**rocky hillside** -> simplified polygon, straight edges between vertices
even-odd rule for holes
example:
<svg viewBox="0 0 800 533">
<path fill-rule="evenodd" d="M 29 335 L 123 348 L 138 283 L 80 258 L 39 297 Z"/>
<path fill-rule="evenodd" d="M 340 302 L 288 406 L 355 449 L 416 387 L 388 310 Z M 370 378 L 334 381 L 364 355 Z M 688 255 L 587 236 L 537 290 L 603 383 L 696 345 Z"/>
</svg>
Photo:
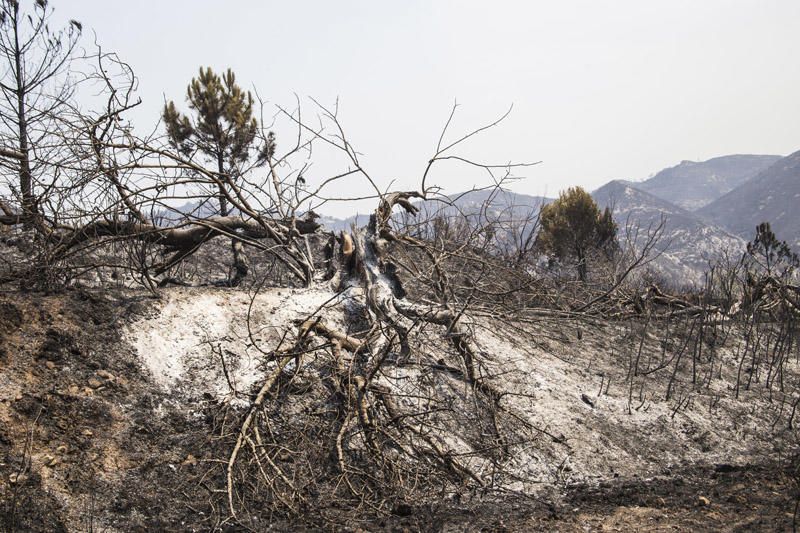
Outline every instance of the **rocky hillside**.
<svg viewBox="0 0 800 533">
<path fill-rule="evenodd" d="M 794 245 L 796 249 L 800 249 L 800 211 L 798 207 L 800 200 L 800 150 L 776 162 L 768 168 L 730 192 L 699 210 L 697 214 L 737 235 L 749 240 L 753 237 L 757 225 L 762 222 L 769 222 L 778 237 Z"/>
<path fill-rule="evenodd" d="M 728 155 L 701 162 L 683 161 L 676 166 L 664 169 L 648 180 L 633 184 L 637 189 L 647 192 L 690 211 L 698 209 L 717 199 L 755 176 L 779 160 L 782 156 L 770 155 Z"/>
<path fill-rule="evenodd" d="M 656 248 L 663 253 L 655 263 L 662 275 L 675 282 L 682 283 L 695 283 L 700 281 L 710 259 L 717 258 L 721 251 L 727 250 L 739 254 L 744 248 L 745 241 L 717 226 L 710 224 L 693 213 L 622 181 L 612 181 L 594 192 L 593 196 L 598 205 L 613 207 L 614 218 L 620 229 L 620 238 L 624 239 L 625 227 L 638 225 L 642 229 L 658 227 L 663 217 L 665 221 L 664 231 Z"/>
</svg>

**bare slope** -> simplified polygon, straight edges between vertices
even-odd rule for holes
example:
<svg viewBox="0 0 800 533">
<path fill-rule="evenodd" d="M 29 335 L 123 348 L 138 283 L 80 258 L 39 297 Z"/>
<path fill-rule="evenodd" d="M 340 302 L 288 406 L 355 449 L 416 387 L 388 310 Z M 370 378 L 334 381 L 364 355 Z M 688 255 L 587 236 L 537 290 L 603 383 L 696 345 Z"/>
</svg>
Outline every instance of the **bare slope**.
<svg viewBox="0 0 800 533">
<path fill-rule="evenodd" d="M 744 250 L 744 241 L 740 238 L 680 207 L 639 189 L 631 184 L 621 181 L 613 181 L 593 192 L 594 199 L 601 207 L 612 206 L 614 218 L 620 229 L 620 238 L 624 239 L 624 233 L 627 227 L 639 226 L 643 233 L 648 227 L 654 228 L 659 225 L 663 217 L 666 221 L 663 234 L 657 247 L 663 253 L 656 262 L 659 270 L 667 279 L 683 284 L 697 283 L 701 281 L 703 272 L 707 270 L 709 261 L 719 256 L 720 252 L 727 251 L 737 255 Z"/>
<path fill-rule="evenodd" d="M 516 457 L 514 471 L 524 482 L 509 484 L 519 489 L 535 490 L 538 484 L 597 479 L 615 475 L 634 476 L 647 472 L 654 474 L 686 462 L 703 461 L 715 463 L 746 460 L 756 442 L 742 437 L 748 424 L 755 425 L 758 420 L 743 412 L 736 419 L 720 423 L 717 412 L 701 408 L 688 410 L 672 417 L 675 406 L 659 400 L 663 393 L 656 385 L 642 393 L 644 407 L 629 414 L 627 390 L 623 390 L 620 360 L 629 346 L 620 346 L 618 337 L 630 334 L 623 327 L 607 326 L 589 331 L 580 341 L 573 335 L 582 327 L 549 329 L 552 324 L 541 324 L 543 341 L 538 347 L 515 341 L 499 323 L 476 323 L 478 343 L 491 355 L 492 370 L 504 373 L 495 383 L 511 394 L 507 401 L 534 425 L 563 440 L 563 444 L 544 438 L 539 448 Z M 248 392 L 264 378 L 267 369 L 259 364 L 259 354 L 248 340 L 246 317 L 249 301 L 247 294 L 201 289 L 173 289 L 156 316 L 131 324 L 124 336 L 135 347 L 144 371 L 152 377 L 153 382 L 177 399 L 185 401 L 210 393 L 222 402 L 237 397 L 244 402 Z M 255 333 L 268 349 L 276 348 L 291 321 L 309 315 L 327 301 L 329 306 L 324 315 L 330 321 L 342 323 L 345 301 L 323 287 L 305 289 L 264 291 L 253 301 L 253 323 L 258 325 Z M 385 385 L 395 387 L 425 379 L 426 365 L 400 365 L 380 381 Z M 476 453 L 454 427 L 448 443 L 463 453 Z M 429 346 L 420 348 L 431 355 L 447 348 L 434 338 Z M 458 383 L 442 377 L 437 386 L 441 394 Z M 226 382 L 220 356 L 213 349 L 221 346 L 231 383 Z M 728 383 L 720 382 L 708 394 L 723 392 Z M 598 395 L 601 382 L 609 385 L 602 376 L 608 376 L 611 384 Z M 594 409 L 581 400 L 584 393 L 595 403 Z M 562 461 L 569 460 L 570 468 L 564 471 Z M 474 459 L 476 465 L 481 462 L 479 453 Z"/>
<path fill-rule="evenodd" d="M 651 178 L 635 184 L 635 187 L 691 211 L 698 209 L 717 199 L 732 190 L 778 161 L 782 156 L 770 155 L 747 155 L 741 154 L 713 158 L 703 162 L 684 161 L 673 167 L 664 169 Z"/>
<path fill-rule="evenodd" d="M 800 150 L 778 161 L 768 168 L 732 191 L 699 210 L 699 215 L 737 235 L 749 240 L 754 236 L 756 226 L 762 222 L 769 222 L 778 237 L 794 245 L 796 249 L 800 249 L 800 210 L 798 206 L 800 202 Z"/>
</svg>

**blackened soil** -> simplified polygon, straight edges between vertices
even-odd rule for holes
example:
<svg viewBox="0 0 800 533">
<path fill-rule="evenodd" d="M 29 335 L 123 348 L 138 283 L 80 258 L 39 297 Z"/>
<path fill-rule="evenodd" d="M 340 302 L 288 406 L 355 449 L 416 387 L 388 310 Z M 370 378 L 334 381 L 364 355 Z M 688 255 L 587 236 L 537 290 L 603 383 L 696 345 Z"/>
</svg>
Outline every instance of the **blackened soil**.
<svg viewBox="0 0 800 533">
<path fill-rule="evenodd" d="M 132 316 L 146 316 L 154 308 L 145 298 L 74 291 L 59 295 L 13 294 L 0 295 L 0 531 L 176 531 L 241 530 L 225 519 L 219 461 L 227 452 L 232 428 L 217 423 L 215 406 L 201 398 L 187 414 L 170 407 L 169 396 L 155 390 L 120 340 L 120 327 Z M 792 531 L 797 491 L 788 461 L 763 463 L 754 457 L 750 466 L 711 465 L 667 472 L 653 479 L 611 479 L 592 486 L 571 486 L 547 498 L 536 499 L 514 495 L 464 495 L 460 500 L 442 499 L 437 505 L 415 506 L 412 501 L 396 507 L 390 516 L 355 518 L 341 508 L 342 520 L 327 529 L 360 531 Z M 303 521 L 274 517 L 273 530 L 313 530 L 318 522 L 310 515 Z M 336 509 L 323 514 L 337 516 Z"/>
<path fill-rule="evenodd" d="M 488 531 L 492 532 L 541 531 L 712 531 L 748 532 L 753 531 L 791 531 L 797 491 L 791 475 L 782 464 L 763 464 L 743 467 L 716 465 L 676 472 L 654 479 L 611 481 L 594 486 L 577 486 L 569 488 L 555 501 L 536 500 L 519 497 L 493 498 L 466 506 L 451 505 L 438 508 L 406 509 L 403 516 L 395 516 L 368 529 L 399 531 Z"/>
</svg>

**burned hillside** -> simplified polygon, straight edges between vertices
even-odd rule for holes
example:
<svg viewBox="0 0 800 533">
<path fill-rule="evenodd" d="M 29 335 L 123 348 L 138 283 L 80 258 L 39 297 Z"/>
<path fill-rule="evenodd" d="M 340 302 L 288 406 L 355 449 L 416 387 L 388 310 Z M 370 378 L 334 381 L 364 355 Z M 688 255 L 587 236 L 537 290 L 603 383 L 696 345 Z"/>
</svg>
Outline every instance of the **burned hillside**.
<svg viewBox="0 0 800 533">
<path fill-rule="evenodd" d="M 564 529 L 608 523 L 624 528 L 676 524 L 689 528 L 774 528 L 792 524 L 797 368 L 792 286 L 767 284 L 744 311 L 732 312 L 720 293 L 713 299 L 671 296 L 633 281 L 605 289 L 530 274 L 487 252 L 480 232 L 445 244 L 402 237 L 399 229 L 368 229 L 313 248 L 321 276 L 308 286 L 283 286 L 267 266 L 258 282 L 235 290 L 212 282 L 171 284 L 153 295 L 120 282 L 101 283 L 95 275 L 50 294 L 12 290 L 3 295 L 3 492 L 5 528 L 37 530 L 224 529 L 283 527 L 371 529 L 464 527 L 466 520 L 482 527 Z M 214 279 L 215 258 L 230 252 L 220 237 L 188 260 L 184 271 Z"/>
<path fill-rule="evenodd" d="M 798 519 L 800 366 L 798 256 L 763 222 L 743 252 L 700 256 L 690 238 L 694 283 L 673 283 L 654 268 L 665 252 L 665 217 L 620 222 L 581 187 L 570 187 L 551 202 L 495 208 L 493 202 L 537 163 L 489 161 L 467 155 L 506 125 L 510 110 L 492 121 L 461 129 L 454 104 L 411 186 L 371 171 L 345 126 L 339 103 L 297 98 L 291 105 L 272 104 L 228 70 L 201 67 L 175 101 L 166 96 L 158 118 L 145 134 L 129 120 L 140 104 L 135 70 L 115 53 L 85 39 L 82 23 L 70 20 L 57 31 L 49 3 L 0 1 L 0 55 L 10 60 L 0 83 L 0 439 L 0 528 L 5 531 L 527 530 L 624 529 L 789 529 Z M 464 195 L 446 194 L 437 181 L 448 166 L 480 174 L 481 181 Z M 349 223 L 332 230 L 322 223 L 330 206 L 350 208 Z"/>
</svg>

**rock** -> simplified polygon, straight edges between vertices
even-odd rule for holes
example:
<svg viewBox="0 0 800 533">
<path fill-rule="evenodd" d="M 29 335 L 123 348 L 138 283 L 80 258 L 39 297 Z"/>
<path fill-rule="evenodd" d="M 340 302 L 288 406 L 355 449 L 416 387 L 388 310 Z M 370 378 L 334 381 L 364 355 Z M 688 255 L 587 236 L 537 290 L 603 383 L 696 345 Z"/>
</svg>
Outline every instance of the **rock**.
<svg viewBox="0 0 800 533">
<path fill-rule="evenodd" d="M 60 462 L 58 458 L 52 455 L 47 454 L 43 456 L 43 463 L 48 466 L 54 466 L 58 464 Z"/>
<path fill-rule="evenodd" d="M 102 386 L 102 382 L 101 382 L 95 378 L 90 378 L 87 383 L 91 388 L 96 389 Z"/>
<path fill-rule="evenodd" d="M 45 362 L 45 366 L 49 369 L 51 370 L 55 369 L 56 366 L 54 362 L 49 360 Z"/>
<path fill-rule="evenodd" d="M 9 481 L 12 485 L 13 484 L 23 483 L 27 478 L 28 477 L 24 474 L 12 473 L 9 477 Z"/>
<path fill-rule="evenodd" d="M 730 494 L 726 499 L 727 502 L 736 504 L 741 505 L 746 505 L 748 500 L 747 499 L 744 495 L 740 494 Z"/>
<path fill-rule="evenodd" d="M 105 379 L 110 382 L 114 382 L 116 379 L 116 377 L 108 371 L 100 369 L 95 373 L 101 378 Z"/>
<path fill-rule="evenodd" d="M 93 432 L 92 431 L 88 429 L 84 429 L 81 433 L 83 435 L 87 437 L 91 437 L 93 436 Z"/>
<path fill-rule="evenodd" d="M 197 464 L 197 460 L 192 454 L 188 454 L 186 458 L 182 463 L 182 465 L 184 465 L 193 466 Z"/>
<path fill-rule="evenodd" d="M 77 395 L 78 394 L 80 390 L 78 386 L 76 385 L 72 385 L 68 387 L 68 392 L 73 395 Z"/>
<path fill-rule="evenodd" d="M 595 406 L 594 402 L 585 394 L 581 394 L 581 400 L 592 408 L 596 407 Z"/>
<path fill-rule="evenodd" d="M 703 496 L 699 496 L 698 499 L 698 505 L 703 506 L 709 506 L 710 504 L 711 503 L 709 499 Z"/>
</svg>

